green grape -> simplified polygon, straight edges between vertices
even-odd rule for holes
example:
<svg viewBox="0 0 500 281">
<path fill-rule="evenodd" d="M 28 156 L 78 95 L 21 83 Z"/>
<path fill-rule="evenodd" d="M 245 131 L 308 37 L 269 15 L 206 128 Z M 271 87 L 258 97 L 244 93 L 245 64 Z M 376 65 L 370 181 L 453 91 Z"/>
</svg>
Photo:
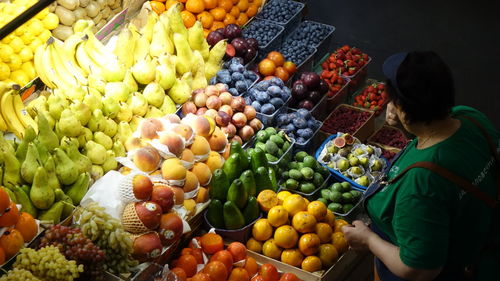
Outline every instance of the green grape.
<svg viewBox="0 0 500 281">
<path fill-rule="evenodd" d="M 0 281 L 41 281 L 41 280 L 34 276 L 30 271 L 23 269 L 14 268 L 1 277 L 0 276 Z"/>
</svg>

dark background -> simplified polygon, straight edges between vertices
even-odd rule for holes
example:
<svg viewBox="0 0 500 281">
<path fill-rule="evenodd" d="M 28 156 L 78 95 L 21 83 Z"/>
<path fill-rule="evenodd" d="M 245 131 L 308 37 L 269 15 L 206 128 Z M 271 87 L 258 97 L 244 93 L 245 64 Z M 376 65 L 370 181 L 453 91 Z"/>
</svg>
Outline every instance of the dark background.
<svg viewBox="0 0 500 281">
<path fill-rule="evenodd" d="M 473 1 L 451 1 L 447 0 L 421 1 L 402 0 L 398 1 L 352 0 L 337 1 L 329 0 L 308 0 L 308 13 L 307 18 L 336 26 L 331 49 L 339 45 L 347 44 L 361 48 L 373 58 L 369 68 L 369 78 L 382 79 L 381 65 L 386 57 L 400 51 L 423 50 L 434 50 L 448 63 L 454 75 L 456 91 L 456 103 L 475 107 L 487 115 L 494 123 L 500 129 L 500 73 L 499 69 L 500 55 L 500 4 L 496 1 L 477 0 Z"/>
</svg>

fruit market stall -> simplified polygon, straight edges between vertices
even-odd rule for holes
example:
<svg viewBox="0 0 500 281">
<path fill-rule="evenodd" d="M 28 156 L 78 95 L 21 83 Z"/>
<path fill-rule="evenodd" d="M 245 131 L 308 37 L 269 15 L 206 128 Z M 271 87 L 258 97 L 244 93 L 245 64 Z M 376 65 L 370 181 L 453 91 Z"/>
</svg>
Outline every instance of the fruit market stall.
<svg viewBox="0 0 500 281">
<path fill-rule="evenodd" d="M 365 280 L 371 273 L 371 256 L 351 250 L 340 229 L 359 217 L 368 223 L 360 202 L 368 185 L 377 182 L 393 157 L 406 146 L 410 138 L 397 128 L 382 125 L 387 97 L 383 83 L 367 79 L 370 56 L 354 46 L 330 46 L 335 27 L 303 18 L 307 3 L 283 0 L 264 1 L 254 0 L 80 1 L 58 0 L 0 42 L 0 243 L 1 280 L 237 280 Z M 34 3 L 29 1 L 15 0 L 0 3 L 0 13 L 5 24 Z"/>
</svg>

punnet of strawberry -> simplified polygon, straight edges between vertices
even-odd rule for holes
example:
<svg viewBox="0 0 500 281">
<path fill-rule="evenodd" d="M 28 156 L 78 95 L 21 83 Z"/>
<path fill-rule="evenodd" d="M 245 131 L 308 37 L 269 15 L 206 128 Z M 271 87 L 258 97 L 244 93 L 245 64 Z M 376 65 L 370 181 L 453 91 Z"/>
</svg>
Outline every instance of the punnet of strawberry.
<svg viewBox="0 0 500 281">
<path fill-rule="evenodd" d="M 340 106 L 333 111 L 329 117 L 325 120 L 321 130 L 328 133 L 332 134 L 336 134 L 338 132 L 353 134 L 361 127 L 365 124 L 372 114 L 373 113 L 363 111 L 346 106 Z"/>
<path fill-rule="evenodd" d="M 339 48 L 326 59 L 322 64 L 322 70 L 333 71 L 340 75 L 351 77 L 355 75 L 361 68 L 367 64 L 370 59 L 368 55 L 364 53 L 358 48 L 345 45 Z"/>
<path fill-rule="evenodd" d="M 329 89 L 328 96 L 332 97 L 333 96 L 342 89 L 347 82 L 347 79 L 343 77 L 335 71 L 323 70 L 320 75 L 321 79 L 322 79 L 328 83 Z"/>
<path fill-rule="evenodd" d="M 378 115 L 380 114 L 388 100 L 388 96 L 386 90 L 385 83 L 379 82 L 375 82 L 365 87 L 361 93 L 355 97 L 355 101 L 353 103 L 354 106 L 360 107 L 371 110 L 375 111 L 375 114 Z"/>
<path fill-rule="evenodd" d="M 376 132 L 369 140 L 369 141 L 401 149 L 405 148 L 409 141 L 409 140 L 402 131 L 396 128 L 388 127 L 389 126 L 384 126 Z"/>
</svg>

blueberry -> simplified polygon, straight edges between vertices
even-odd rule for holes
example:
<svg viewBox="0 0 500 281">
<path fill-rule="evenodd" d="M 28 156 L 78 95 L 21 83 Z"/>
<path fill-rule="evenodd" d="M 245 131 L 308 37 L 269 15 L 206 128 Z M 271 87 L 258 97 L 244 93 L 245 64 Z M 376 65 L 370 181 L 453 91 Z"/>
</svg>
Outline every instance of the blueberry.
<svg viewBox="0 0 500 281">
<path fill-rule="evenodd" d="M 311 114 L 310 113 L 307 109 L 301 108 L 297 110 L 297 114 L 302 117 L 306 119 L 307 120 L 311 118 Z"/>
<path fill-rule="evenodd" d="M 307 123 L 304 118 L 295 118 L 294 120 L 293 118 L 293 123 L 295 127 L 300 128 L 305 128 L 307 127 Z"/>
<path fill-rule="evenodd" d="M 238 72 L 233 72 L 231 75 L 231 79 L 234 81 L 239 81 L 244 80 L 244 77 L 242 73 Z"/>
<path fill-rule="evenodd" d="M 275 106 L 275 108 L 279 108 L 284 105 L 284 103 L 282 99 L 280 98 L 272 98 L 269 102 Z"/>
<path fill-rule="evenodd" d="M 275 112 L 275 108 L 272 104 L 268 103 L 263 105 L 262 106 L 261 111 L 263 114 L 270 115 L 274 113 Z"/>
<path fill-rule="evenodd" d="M 252 108 L 253 106 L 257 112 L 261 112 L 261 104 L 257 101 L 253 101 L 251 104 Z"/>
<path fill-rule="evenodd" d="M 242 93 L 247 91 L 247 85 L 245 81 L 236 81 L 235 86 L 238 91 L 238 92 Z"/>
<path fill-rule="evenodd" d="M 266 92 L 259 92 L 256 96 L 256 100 L 262 103 L 265 103 L 269 101 L 270 97 Z"/>
<path fill-rule="evenodd" d="M 228 92 L 232 94 L 234 96 L 239 96 L 240 94 L 236 88 L 229 88 Z"/>
</svg>

